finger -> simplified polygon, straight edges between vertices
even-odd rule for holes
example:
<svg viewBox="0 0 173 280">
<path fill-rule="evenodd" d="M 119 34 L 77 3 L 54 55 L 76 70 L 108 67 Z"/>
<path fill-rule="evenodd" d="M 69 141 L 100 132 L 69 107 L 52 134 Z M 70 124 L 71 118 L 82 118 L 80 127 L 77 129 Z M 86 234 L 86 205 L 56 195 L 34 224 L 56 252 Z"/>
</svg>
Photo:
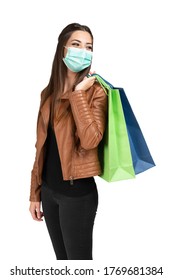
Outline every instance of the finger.
<svg viewBox="0 0 173 280">
<path fill-rule="evenodd" d="M 92 78 L 93 85 L 96 80 L 96 77 L 94 76 L 90 77 Z"/>
<path fill-rule="evenodd" d="M 37 221 L 38 221 L 37 214 L 36 216 L 36 211 L 34 210 L 32 210 L 31 213 L 32 218 Z"/>
<path fill-rule="evenodd" d="M 91 75 L 96 73 L 96 71 L 90 71 L 89 74 Z"/>
<path fill-rule="evenodd" d="M 40 221 L 44 220 L 40 218 L 43 216 L 43 213 L 39 211 L 34 208 L 31 208 L 30 211 L 32 218 L 36 221 Z"/>
<path fill-rule="evenodd" d="M 43 214 L 40 210 L 41 209 L 37 209 L 35 212 L 37 220 L 42 221 L 43 219 L 42 220 Z"/>
<path fill-rule="evenodd" d="M 92 76 L 87 79 L 90 80 L 92 82 L 94 82 L 96 78 L 94 77 L 96 76 Z"/>
</svg>

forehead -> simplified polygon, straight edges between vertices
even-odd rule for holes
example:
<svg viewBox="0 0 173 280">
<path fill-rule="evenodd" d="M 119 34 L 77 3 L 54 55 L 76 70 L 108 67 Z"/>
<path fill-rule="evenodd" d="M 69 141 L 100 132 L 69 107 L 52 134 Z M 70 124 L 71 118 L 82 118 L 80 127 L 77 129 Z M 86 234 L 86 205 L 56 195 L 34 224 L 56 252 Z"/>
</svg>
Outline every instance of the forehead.
<svg viewBox="0 0 173 280">
<path fill-rule="evenodd" d="M 86 32 L 88 31 L 83 31 L 77 30 L 79 31 L 74 31 L 70 37 L 68 41 L 77 40 L 87 43 L 92 43 L 92 38 L 90 34 L 91 33 Z"/>
</svg>

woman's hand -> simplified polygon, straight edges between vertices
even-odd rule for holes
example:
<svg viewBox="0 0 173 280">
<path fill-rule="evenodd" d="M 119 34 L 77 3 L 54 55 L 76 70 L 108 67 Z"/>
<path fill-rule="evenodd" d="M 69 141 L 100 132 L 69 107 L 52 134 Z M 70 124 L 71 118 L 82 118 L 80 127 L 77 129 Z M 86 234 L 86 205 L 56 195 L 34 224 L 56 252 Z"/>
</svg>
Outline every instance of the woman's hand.
<svg viewBox="0 0 173 280">
<path fill-rule="evenodd" d="M 94 76 L 92 76 L 88 78 L 86 77 L 82 80 L 84 81 L 81 81 L 77 86 L 76 84 L 75 90 L 83 90 L 85 91 L 89 89 L 94 83 L 96 79 Z"/>
<path fill-rule="evenodd" d="M 41 212 L 41 202 L 30 202 L 30 205 L 29 210 L 33 219 L 37 221 L 43 221 L 42 216 L 43 218 L 43 212 Z"/>
</svg>

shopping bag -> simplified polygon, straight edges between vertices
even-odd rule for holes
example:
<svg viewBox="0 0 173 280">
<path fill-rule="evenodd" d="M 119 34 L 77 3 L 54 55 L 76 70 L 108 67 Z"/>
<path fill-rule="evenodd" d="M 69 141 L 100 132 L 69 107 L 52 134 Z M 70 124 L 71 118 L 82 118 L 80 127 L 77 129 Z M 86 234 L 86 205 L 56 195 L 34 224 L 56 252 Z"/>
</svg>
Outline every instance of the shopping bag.
<svg viewBox="0 0 173 280">
<path fill-rule="evenodd" d="M 100 76 L 100 75 L 96 74 L 97 79 L 102 86 L 108 90 L 110 89 L 108 88 L 120 90 L 119 91 L 122 105 L 126 124 L 128 135 L 133 163 L 134 171 L 135 169 L 135 174 L 138 174 L 145 171 L 150 168 L 154 167 L 155 165 L 154 161 L 152 157 L 146 142 L 140 127 L 133 111 L 123 88 L 119 88 L 115 87 L 107 81 Z"/>
<path fill-rule="evenodd" d="M 99 176 L 109 182 L 114 182 L 114 181 L 130 179 L 135 177 L 135 174 L 132 159 L 131 152 L 127 130 L 120 96 L 118 89 L 112 89 L 108 86 L 105 87 L 108 91 L 108 124 L 105 131 L 103 139 L 99 146 L 99 156 L 102 168 L 102 174 Z M 103 80 L 102 85 L 103 87 Z"/>
<path fill-rule="evenodd" d="M 130 144 L 133 161 L 134 168 L 135 170 L 135 174 L 138 174 L 147 170 L 155 166 L 155 164 L 148 147 L 140 127 L 134 114 L 123 88 L 119 88 L 122 105 L 126 122 L 128 133 Z"/>
</svg>

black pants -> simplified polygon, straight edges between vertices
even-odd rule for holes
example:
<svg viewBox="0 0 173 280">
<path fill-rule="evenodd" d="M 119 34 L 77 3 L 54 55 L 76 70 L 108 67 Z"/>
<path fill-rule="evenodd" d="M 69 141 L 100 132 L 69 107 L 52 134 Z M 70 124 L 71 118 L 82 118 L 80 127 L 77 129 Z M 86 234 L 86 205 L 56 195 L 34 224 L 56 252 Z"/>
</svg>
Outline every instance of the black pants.
<svg viewBox="0 0 173 280">
<path fill-rule="evenodd" d="M 98 203 L 98 194 L 97 189 L 88 194 L 84 196 L 78 197 L 70 197 L 54 192 L 47 187 L 43 184 L 41 188 L 42 206 L 45 219 L 48 230 L 57 259 L 60 260 L 92 260 L 92 238 L 94 221 L 97 209 Z"/>
</svg>

